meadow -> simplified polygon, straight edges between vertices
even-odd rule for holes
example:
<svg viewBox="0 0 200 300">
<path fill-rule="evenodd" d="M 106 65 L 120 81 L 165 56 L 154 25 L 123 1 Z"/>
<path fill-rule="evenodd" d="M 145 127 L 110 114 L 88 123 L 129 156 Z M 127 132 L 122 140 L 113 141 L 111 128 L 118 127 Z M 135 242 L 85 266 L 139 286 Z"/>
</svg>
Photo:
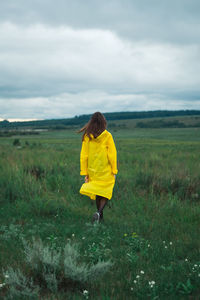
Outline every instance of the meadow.
<svg viewBox="0 0 200 300">
<path fill-rule="evenodd" d="M 91 219 L 95 209 L 95 203 L 88 198 L 79 194 L 80 187 L 84 180 L 79 174 L 79 157 L 82 137 L 72 130 L 41 132 L 38 136 L 0 137 L 0 299 L 39 299 L 43 300 L 86 299 L 121 299 L 199 299 L 200 291 L 200 159 L 200 128 L 143 129 L 137 128 L 128 129 L 110 127 L 118 152 L 118 173 L 112 199 L 104 211 L 105 221 L 100 224 L 91 224 Z"/>
</svg>

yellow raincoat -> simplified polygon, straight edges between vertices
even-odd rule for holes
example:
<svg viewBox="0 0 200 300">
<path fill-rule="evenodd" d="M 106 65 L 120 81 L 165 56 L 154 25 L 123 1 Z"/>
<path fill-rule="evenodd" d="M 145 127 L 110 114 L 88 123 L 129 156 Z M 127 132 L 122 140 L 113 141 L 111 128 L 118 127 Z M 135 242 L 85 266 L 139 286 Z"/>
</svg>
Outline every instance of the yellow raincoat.
<svg viewBox="0 0 200 300">
<path fill-rule="evenodd" d="M 110 132 L 104 130 L 96 139 L 91 134 L 91 141 L 86 134 L 82 143 L 82 147 L 80 157 L 80 175 L 89 175 L 89 182 L 83 184 L 80 190 L 80 193 L 89 196 L 92 200 L 96 200 L 96 195 L 102 196 L 110 200 L 112 197 L 112 193 L 115 182 L 115 177 L 114 175 L 118 173 L 117 166 L 117 154 L 116 149 L 113 138 Z"/>
</svg>

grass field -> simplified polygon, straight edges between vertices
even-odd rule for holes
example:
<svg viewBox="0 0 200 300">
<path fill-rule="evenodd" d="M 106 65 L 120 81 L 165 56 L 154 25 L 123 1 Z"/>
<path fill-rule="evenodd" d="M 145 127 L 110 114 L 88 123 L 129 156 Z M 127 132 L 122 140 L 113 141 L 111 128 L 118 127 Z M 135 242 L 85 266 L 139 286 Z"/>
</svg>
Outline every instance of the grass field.
<svg viewBox="0 0 200 300">
<path fill-rule="evenodd" d="M 79 175 L 79 158 L 81 143 L 81 137 L 71 130 L 62 131 L 44 132 L 36 136 L 0 138 L 0 299 L 50 299 L 54 300 L 71 299 L 199 299 L 200 289 L 200 162 L 199 154 L 200 144 L 200 128 L 146 129 L 116 129 L 112 130 L 118 152 L 118 164 L 119 170 L 112 200 L 105 209 L 105 221 L 101 224 L 91 225 L 91 217 L 95 210 L 95 203 L 78 193 L 83 180 Z M 13 141 L 17 138 L 21 139 L 19 146 L 14 146 Z M 77 261 L 73 250 L 77 255 Z"/>
</svg>

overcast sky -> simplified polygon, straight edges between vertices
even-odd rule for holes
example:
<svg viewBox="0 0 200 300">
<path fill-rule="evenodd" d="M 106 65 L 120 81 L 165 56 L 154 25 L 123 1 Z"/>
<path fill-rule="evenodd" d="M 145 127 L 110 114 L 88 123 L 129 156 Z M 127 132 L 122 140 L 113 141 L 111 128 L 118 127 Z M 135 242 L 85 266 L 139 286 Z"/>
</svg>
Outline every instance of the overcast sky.
<svg viewBox="0 0 200 300">
<path fill-rule="evenodd" d="M 0 0 L 0 119 L 37 119 L 66 118 L 82 114 L 92 113 L 99 110 L 103 112 L 122 111 L 133 111 L 167 109 L 171 110 L 184 109 L 200 109 L 200 0 L 67 0 Z"/>
</svg>

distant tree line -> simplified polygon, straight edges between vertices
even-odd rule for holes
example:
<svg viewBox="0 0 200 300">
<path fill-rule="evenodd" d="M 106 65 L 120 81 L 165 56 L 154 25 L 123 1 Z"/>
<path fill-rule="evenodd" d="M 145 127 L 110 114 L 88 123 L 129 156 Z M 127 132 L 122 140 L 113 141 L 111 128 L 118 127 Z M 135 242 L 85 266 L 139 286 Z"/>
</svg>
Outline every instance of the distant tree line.
<svg viewBox="0 0 200 300">
<path fill-rule="evenodd" d="M 24 127 L 28 128 L 37 129 L 58 129 L 75 128 L 79 126 L 83 126 L 87 122 L 90 120 L 91 114 L 86 115 L 82 115 L 73 117 L 75 118 L 60 119 L 40 120 L 36 121 L 16 122 L 10 122 L 6 120 L 0 122 L 0 128 L 11 129 L 15 129 Z M 185 116 L 200 115 L 200 110 L 182 110 L 176 111 L 160 110 L 155 111 L 151 111 L 129 112 L 125 112 L 103 113 L 108 121 L 113 120 L 139 119 L 150 118 L 161 118 L 179 116 Z M 141 124 L 137 126 L 143 126 Z M 180 125 L 182 124 L 177 124 Z"/>
<path fill-rule="evenodd" d="M 0 137 L 9 137 L 17 135 L 18 137 L 18 135 L 22 136 L 27 135 L 37 135 L 41 134 L 37 131 L 28 131 L 12 130 L 13 129 L 9 130 L 2 129 L 1 131 L 0 129 Z"/>
<path fill-rule="evenodd" d="M 158 120 L 152 120 L 154 121 L 142 122 L 138 122 L 136 125 L 137 128 L 183 128 L 187 126 L 184 123 L 177 120 L 170 121 Z"/>
</svg>

